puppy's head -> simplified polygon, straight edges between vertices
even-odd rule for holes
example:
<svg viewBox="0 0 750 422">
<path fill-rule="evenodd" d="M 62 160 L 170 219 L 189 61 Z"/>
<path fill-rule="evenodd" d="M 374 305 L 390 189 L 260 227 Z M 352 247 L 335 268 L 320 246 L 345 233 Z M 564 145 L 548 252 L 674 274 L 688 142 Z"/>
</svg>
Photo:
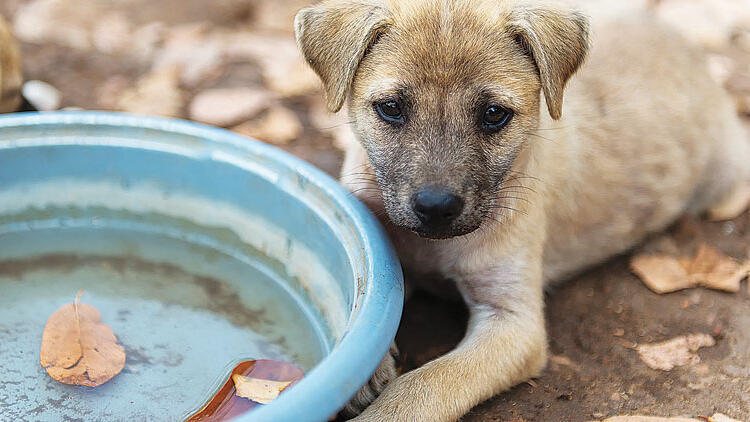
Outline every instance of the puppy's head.
<svg viewBox="0 0 750 422">
<path fill-rule="evenodd" d="M 368 154 L 390 219 L 397 225 L 429 238 L 445 238 L 467 234 L 477 229 L 500 206 L 498 193 L 520 151 L 538 126 L 541 90 L 550 115 L 557 120 L 561 116 L 563 88 L 586 56 L 588 24 L 584 16 L 559 7 L 529 6 L 506 0 L 412 0 L 399 2 L 382 0 L 331 0 L 299 12 L 296 19 L 297 39 L 304 56 L 323 82 L 329 109 L 337 112 L 349 96 L 349 110 L 354 129 Z"/>
</svg>

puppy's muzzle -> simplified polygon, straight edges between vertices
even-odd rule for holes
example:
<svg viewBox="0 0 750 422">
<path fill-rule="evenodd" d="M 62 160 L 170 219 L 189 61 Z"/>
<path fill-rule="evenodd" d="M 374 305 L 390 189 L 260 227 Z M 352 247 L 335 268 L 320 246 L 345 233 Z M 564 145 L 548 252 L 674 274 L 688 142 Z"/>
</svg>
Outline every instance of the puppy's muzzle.
<svg viewBox="0 0 750 422">
<path fill-rule="evenodd" d="M 442 231 L 448 228 L 460 215 L 464 207 L 464 200 L 446 188 L 441 186 L 427 186 L 414 194 L 411 201 L 413 210 L 425 229 L 432 231 Z"/>
</svg>

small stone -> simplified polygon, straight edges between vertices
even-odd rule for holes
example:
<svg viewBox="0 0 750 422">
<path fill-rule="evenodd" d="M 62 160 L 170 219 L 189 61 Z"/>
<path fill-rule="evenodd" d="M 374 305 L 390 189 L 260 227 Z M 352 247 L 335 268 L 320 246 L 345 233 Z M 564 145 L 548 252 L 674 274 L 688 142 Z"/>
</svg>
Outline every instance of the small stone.
<svg viewBox="0 0 750 422">
<path fill-rule="evenodd" d="M 303 129 L 301 122 L 295 113 L 287 108 L 282 106 L 275 106 L 257 120 L 247 122 L 233 129 L 235 132 L 273 144 L 286 144 L 299 137 Z"/>
<path fill-rule="evenodd" d="M 61 92 L 52 85 L 42 81 L 34 80 L 25 82 L 22 88 L 22 94 L 30 104 L 40 111 L 51 111 L 59 109 L 61 102 Z"/>
<path fill-rule="evenodd" d="M 250 88 L 231 88 L 229 89 L 211 89 L 198 93 L 190 104 L 189 115 L 191 119 L 214 126 L 227 127 L 233 126 L 252 118 L 268 108 L 273 99 L 272 95 L 266 91 Z"/>
</svg>

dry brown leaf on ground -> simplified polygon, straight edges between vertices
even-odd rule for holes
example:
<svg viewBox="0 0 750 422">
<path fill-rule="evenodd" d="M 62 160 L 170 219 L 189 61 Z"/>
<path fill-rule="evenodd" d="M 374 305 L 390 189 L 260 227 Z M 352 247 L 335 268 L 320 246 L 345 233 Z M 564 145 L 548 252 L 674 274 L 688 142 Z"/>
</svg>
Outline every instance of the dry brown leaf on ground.
<svg viewBox="0 0 750 422">
<path fill-rule="evenodd" d="M 707 334 L 692 334 L 685 336 L 680 336 L 663 342 L 650 344 L 641 344 L 637 346 L 637 350 L 643 362 L 651 368 L 665 371 L 669 371 L 676 367 L 700 362 L 700 357 L 695 353 L 702 347 L 710 347 L 715 345 L 715 341 L 713 337 Z"/>
<path fill-rule="evenodd" d="M 277 381 L 253 378 L 237 374 L 233 374 L 232 378 L 235 385 L 237 396 L 249 399 L 255 402 L 263 404 L 267 404 L 277 398 L 280 393 L 290 385 L 294 381 Z"/>
<path fill-rule="evenodd" d="M 732 418 L 726 415 L 719 413 L 717 413 L 712 416 L 707 418 L 707 422 L 742 422 L 742 421 L 735 419 Z"/>
<path fill-rule="evenodd" d="M 739 292 L 741 281 L 748 276 L 749 263 L 741 265 L 731 258 L 726 256 L 716 249 L 706 245 L 702 245 L 694 258 L 687 268 L 691 278 L 695 283 L 709 288 L 733 292 Z"/>
<path fill-rule="evenodd" d="M 740 264 L 716 249 L 706 245 L 702 245 L 696 255 L 690 259 L 679 259 L 665 255 L 637 255 L 632 258 L 630 265 L 633 272 L 653 291 L 659 294 L 668 293 L 692 287 L 701 286 L 713 289 L 731 292 L 736 292 L 740 290 L 740 282 L 750 274 L 750 261 L 744 264 Z"/>
<path fill-rule="evenodd" d="M 695 286 L 685 269 L 678 259 L 664 255 L 637 255 L 631 261 L 630 265 L 633 272 L 654 292 L 660 294 L 672 292 Z"/>
<path fill-rule="evenodd" d="M 40 363 L 52 378 L 62 383 L 92 387 L 101 385 L 120 373 L 125 364 L 126 355 L 122 346 L 117 343 L 117 339 L 110 327 L 101 322 L 100 313 L 92 306 L 79 303 L 80 292 L 73 303 L 64 305 L 50 316 L 44 329 L 40 354 Z"/>
<path fill-rule="evenodd" d="M 602 421 L 603 422 L 700 422 L 696 419 L 678 417 L 674 418 L 666 417 L 635 416 L 615 416 Z"/>
</svg>

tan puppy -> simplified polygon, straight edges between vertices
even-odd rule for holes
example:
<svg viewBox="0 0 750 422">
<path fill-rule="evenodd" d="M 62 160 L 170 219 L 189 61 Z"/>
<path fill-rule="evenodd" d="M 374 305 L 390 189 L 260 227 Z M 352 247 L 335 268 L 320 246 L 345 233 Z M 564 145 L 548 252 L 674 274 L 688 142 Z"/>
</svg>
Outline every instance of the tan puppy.
<svg viewBox="0 0 750 422">
<path fill-rule="evenodd" d="M 21 101 L 20 91 L 22 82 L 20 57 L 16 43 L 12 36 L 6 21 L 0 15 L 0 113 L 16 111 Z"/>
<path fill-rule="evenodd" d="M 750 184 L 750 146 L 726 94 L 710 80 L 703 58 L 679 37 L 643 16 L 590 24 L 585 16 L 564 7 L 503 0 L 331 0 L 299 12 L 295 25 L 301 51 L 323 82 L 330 110 L 336 111 L 349 98 L 348 109 L 359 144 L 350 147 L 343 172 L 344 182 L 377 212 L 382 211 L 405 269 L 411 275 L 439 275 L 454 281 L 472 312 L 466 336 L 452 352 L 391 381 L 380 393 L 383 379 L 393 372 L 388 359 L 348 410 L 380 394 L 356 421 L 454 421 L 480 402 L 539 373 L 545 367 L 547 352 L 543 305 L 543 287 L 631 247 L 649 233 L 662 229 L 685 211 L 700 213 L 734 198 Z"/>
</svg>

